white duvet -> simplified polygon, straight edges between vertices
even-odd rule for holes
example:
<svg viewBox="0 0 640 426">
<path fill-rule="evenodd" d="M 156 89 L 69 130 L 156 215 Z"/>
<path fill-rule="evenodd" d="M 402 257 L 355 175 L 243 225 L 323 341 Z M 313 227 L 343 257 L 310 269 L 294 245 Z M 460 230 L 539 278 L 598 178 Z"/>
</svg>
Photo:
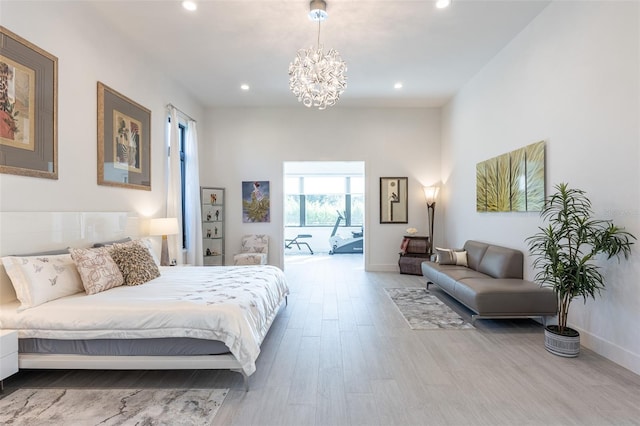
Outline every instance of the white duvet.
<svg viewBox="0 0 640 426">
<path fill-rule="evenodd" d="M 51 301 L 18 313 L 19 301 L 14 301 L 0 305 L 0 328 L 18 330 L 19 338 L 82 339 L 118 339 L 184 337 L 217 340 L 224 342 L 241 365 L 245 374 L 250 375 L 255 371 L 255 363 L 260 351 L 260 346 L 282 302 L 289 292 L 283 272 L 278 268 L 267 265 L 256 266 L 226 267 L 161 267 L 161 277 L 139 286 L 123 286 L 93 295 L 81 293 Z"/>
</svg>

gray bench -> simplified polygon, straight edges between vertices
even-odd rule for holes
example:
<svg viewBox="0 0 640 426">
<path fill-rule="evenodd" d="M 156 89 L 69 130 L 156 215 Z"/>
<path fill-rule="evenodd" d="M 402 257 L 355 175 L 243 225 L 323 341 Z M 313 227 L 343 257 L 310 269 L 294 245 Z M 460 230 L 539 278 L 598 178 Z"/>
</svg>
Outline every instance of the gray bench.
<svg viewBox="0 0 640 426">
<path fill-rule="evenodd" d="M 474 312 L 472 320 L 484 318 L 501 318 L 540 317 L 544 324 L 546 316 L 554 316 L 557 312 L 557 301 L 555 293 L 550 289 L 541 287 L 535 283 L 523 279 L 523 254 L 518 250 L 485 243 L 477 241 L 469 240 L 465 244 L 463 249 L 467 252 L 468 267 L 455 265 L 444 265 L 431 261 L 422 262 L 422 274 L 427 280 L 427 290 L 430 284 L 435 284 L 451 296 Z"/>
</svg>

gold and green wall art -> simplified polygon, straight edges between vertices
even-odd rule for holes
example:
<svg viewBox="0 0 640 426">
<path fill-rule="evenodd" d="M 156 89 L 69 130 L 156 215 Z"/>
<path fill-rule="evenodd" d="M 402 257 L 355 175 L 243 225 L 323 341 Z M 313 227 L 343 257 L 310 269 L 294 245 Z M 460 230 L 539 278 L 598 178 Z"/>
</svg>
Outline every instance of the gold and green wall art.
<svg viewBox="0 0 640 426">
<path fill-rule="evenodd" d="M 476 208 L 478 212 L 536 211 L 541 211 L 544 203 L 545 191 L 545 174 L 544 169 L 545 159 L 544 140 L 481 162 L 476 165 Z"/>
</svg>

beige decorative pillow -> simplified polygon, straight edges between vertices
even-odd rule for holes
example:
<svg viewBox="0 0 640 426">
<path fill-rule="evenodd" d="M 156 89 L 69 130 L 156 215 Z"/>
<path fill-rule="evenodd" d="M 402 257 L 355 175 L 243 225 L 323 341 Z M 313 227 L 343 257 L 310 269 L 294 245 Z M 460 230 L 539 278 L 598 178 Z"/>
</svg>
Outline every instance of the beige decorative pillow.
<svg viewBox="0 0 640 426">
<path fill-rule="evenodd" d="M 146 245 L 139 240 L 135 240 L 130 242 L 121 244 L 114 244 L 108 248 L 112 258 L 118 266 L 124 278 L 124 285 L 133 286 L 142 284 L 160 276 L 160 272 Z"/>
<path fill-rule="evenodd" d="M 465 251 L 449 249 L 437 248 L 436 246 L 436 251 L 439 264 L 444 265 L 449 265 L 468 266 L 467 259 L 467 252 Z"/>
<path fill-rule="evenodd" d="M 84 290 L 82 282 L 75 264 L 69 253 L 60 255 L 14 256 L 3 257 L 2 262 L 16 292 L 17 298 L 21 302 L 20 311 L 53 300 L 80 292 Z"/>
<path fill-rule="evenodd" d="M 118 267 L 111 257 L 106 246 L 101 248 L 83 249 L 70 249 L 71 256 L 76 264 L 79 273 L 81 277 L 84 288 L 87 294 L 94 294 L 122 285 L 124 282 L 123 276 Z"/>
</svg>

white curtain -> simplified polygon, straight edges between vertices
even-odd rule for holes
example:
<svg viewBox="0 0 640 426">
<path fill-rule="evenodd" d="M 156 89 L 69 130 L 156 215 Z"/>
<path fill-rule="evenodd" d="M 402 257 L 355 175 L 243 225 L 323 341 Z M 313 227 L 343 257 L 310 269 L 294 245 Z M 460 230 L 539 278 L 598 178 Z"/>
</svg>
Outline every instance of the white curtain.
<svg viewBox="0 0 640 426">
<path fill-rule="evenodd" d="M 195 120 L 189 120 L 186 130 L 185 162 L 186 166 L 185 175 L 185 211 L 186 243 L 187 248 L 186 263 L 193 265 L 203 265 L 202 240 L 202 229 L 201 220 L 199 170 L 197 127 Z"/>
<path fill-rule="evenodd" d="M 169 105 L 170 119 L 169 144 L 168 173 L 166 209 L 166 217 L 175 217 L 178 221 L 180 232 L 176 235 L 172 235 L 168 236 L 169 260 L 176 259 L 179 265 L 183 263 L 182 248 L 182 207 L 180 153 L 180 145 L 179 124 L 177 116 L 177 111 L 175 107 Z"/>
</svg>

